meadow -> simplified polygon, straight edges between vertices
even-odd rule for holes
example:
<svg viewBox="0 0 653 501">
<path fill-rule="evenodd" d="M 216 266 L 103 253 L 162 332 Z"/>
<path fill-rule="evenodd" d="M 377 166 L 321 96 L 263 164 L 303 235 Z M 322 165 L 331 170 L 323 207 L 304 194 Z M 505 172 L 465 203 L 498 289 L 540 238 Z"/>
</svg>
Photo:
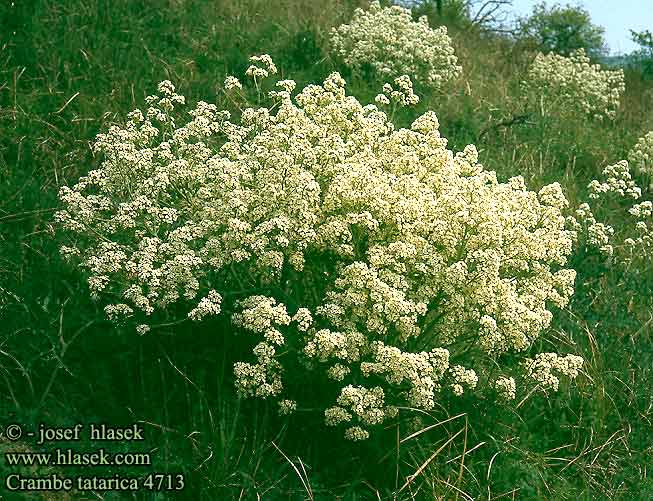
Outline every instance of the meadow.
<svg viewBox="0 0 653 501">
<path fill-rule="evenodd" d="M 169 80 L 190 106 L 202 100 L 238 115 L 245 103 L 256 103 L 258 86 L 245 84 L 250 55 L 270 54 L 281 78 L 293 78 L 298 88 L 321 83 L 337 70 L 347 82 L 346 92 L 364 105 L 374 103 L 383 83 L 368 68 L 354 72 L 329 47 L 331 28 L 351 21 L 355 9 L 368 3 L 351 0 L 148 0 L 28 0 L 0 6 L 0 425 L 19 423 L 26 429 L 37 429 L 39 423 L 62 427 L 79 423 L 138 424 L 144 428 L 145 442 L 107 445 L 113 452 L 148 451 L 154 467 L 98 467 L 98 474 L 143 477 L 152 472 L 184 475 L 184 491 L 21 493 L 0 492 L 7 499 L 340 499 L 344 500 L 403 499 L 602 499 L 653 500 L 653 273 L 650 250 L 625 260 L 579 240 L 565 265 L 576 272 L 573 293 L 529 351 L 577 354 L 585 360 L 579 375 L 545 396 L 529 394 L 504 406 L 466 392 L 461 398 L 442 397 L 431 410 L 400 409 L 400 419 L 386 421 L 365 441 L 344 440 L 342 431 L 324 425 L 324 409 L 304 406 L 286 417 L 270 399 L 246 398 L 235 389 L 234 364 L 251 356 L 252 342 L 221 316 L 208 316 L 200 322 L 173 322 L 139 336 L 132 324 L 112 322 L 103 311 L 107 301 L 91 299 L 87 271 L 66 261 L 59 251 L 72 240 L 54 216 L 63 207 L 58 193 L 101 165 L 103 157 L 92 149 L 97 135 L 126 122 L 128 112 L 142 107 L 161 81 Z M 520 175 L 530 191 L 558 182 L 569 203 L 566 215 L 592 199 L 591 181 L 600 179 L 605 168 L 625 159 L 640 138 L 653 129 L 653 84 L 634 67 L 625 71 L 625 89 L 613 117 L 594 120 L 566 108 L 545 110 L 519 98 L 536 52 L 527 44 L 479 29 L 453 13 L 416 8 L 415 17 L 425 13 L 431 26 L 446 24 L 461 70 L 448 85 L 436 90 L 417 80 L 413 84 L 420 103 L 392 111 L 395 127 L 408 127 L 419 115 L 433 109 L 449 149 L 457 152 L 474 143 L 480 164 L 503 182 Z M 593 206 L 596 217 L 614 229 L 615 248 L 634 235 L 628 200 L 616 196 Z M 1 436 L 1 451 L 47 451 L 25 437 L 15 442 Z M 20 469 L 25 475 L 74 474 L 84 468 L 34 466 Z M 243 81 L 242 102 L 223 89 L 229 74 Z M 304 397 L 317 406 L 328 389 L 303 384 Z M 647 176 L 634 174 L 641 190 L 640 202 L 652 200 Z M 85 439 L 58 445 L 88 450 L 98 446 Z M 161 323 L 185 315 L 182 307 L 172 305 Z M 235 275 L 229 286 L 236 291 L 247 279 Z M 2 480 L 15 469 L 1 459 Z M 331 273 L 331 261 L 315 272 Z"/>
</svg>

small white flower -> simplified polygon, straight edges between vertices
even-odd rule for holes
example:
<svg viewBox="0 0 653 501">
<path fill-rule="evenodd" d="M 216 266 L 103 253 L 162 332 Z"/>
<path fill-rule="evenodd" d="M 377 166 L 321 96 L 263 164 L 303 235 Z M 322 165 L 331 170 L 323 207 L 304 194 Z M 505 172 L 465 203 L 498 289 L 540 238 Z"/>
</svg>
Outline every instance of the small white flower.
<svg viewBox="0 0 653 501">
<path fill-rule="evenodd" d="M 224 86 L 227 91 L 235 89 L 242 89 L 242 85 L 240 81 L 234 76 L 227 76 L 224 82 Z"/>
</svg>

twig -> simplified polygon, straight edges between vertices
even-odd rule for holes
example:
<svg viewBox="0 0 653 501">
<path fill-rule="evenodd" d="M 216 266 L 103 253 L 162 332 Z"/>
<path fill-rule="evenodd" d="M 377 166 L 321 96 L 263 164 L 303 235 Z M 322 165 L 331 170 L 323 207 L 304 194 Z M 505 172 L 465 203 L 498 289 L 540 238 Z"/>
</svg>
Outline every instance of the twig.
<svg viewBox="0 0 653 501">
<path fill-rule="evenodd" d="M 435 458 L 438 454 L 458 436 L 466 430 L 464 427 L 451 437 L 434 452 L 412 475 L 408 476 L 406 481 L 399 491 L 401 492 L 414 481 Z"/>
<path fill-rule="evenodd" d="M 480 132 L 477 139 L 480 140 L 485 135 L 491 131 L 501 128 L 508 128 L 514 125 L 526 124 L 527 125 L 535 125 L 535 123 L 528 120 L 531 116 L 530 112 L 523 114 L 515 115 L 509 119 L 506 119 L 486 127 Z"/>
</svg>

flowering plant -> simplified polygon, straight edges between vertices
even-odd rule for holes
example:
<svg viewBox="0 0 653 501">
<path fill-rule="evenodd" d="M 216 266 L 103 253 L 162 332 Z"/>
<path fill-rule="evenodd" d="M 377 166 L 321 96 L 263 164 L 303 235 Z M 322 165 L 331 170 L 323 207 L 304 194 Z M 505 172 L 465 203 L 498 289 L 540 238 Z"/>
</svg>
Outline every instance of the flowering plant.
<svg viewBox="0 0 653 501">
<path fill-rule="evenodd" d="M 576 376 L 583 360 L 573 355 L 540 354 L 530 359 L 526 352 L 552 320 L 551 307 L 564 307 L 572 294 L 575 272 L 564 267 L 574 239 L 560 212 L 567 203 L 557 182 L 532 193 L 518 176 L 503 183 L 480 165 L 473 145 L 456 154 L 448 150 L 433 111 L 418 117 L 409 129 L 396 129 L 383 111 L 345 94 L 345 81 L 335 72 L 320 85 L 309 85 L 293 98 L 294 81 L 284 80 L 270 93 L 271 107 L 247 107 L 238 117 L 200 101 L 185 122 L 177 109 L 185 102 L 170 82 L 161 82 L 158 95 L 147 97 L 148 110 L 131 112 L 128 123 L 98 136 L 95 148 L 104 155 L 102 165 L 59 194 L 64 207 L 56 217 L 73 238 L 61 252 L 78 261 L 88 274 L 91 294 L 108 302 L 105 310 L 110 319 L 131 321 L 142 334 L 165 321 L 200 321 L 209 316 L 226 316 L 236 331 L 249 334 L 253 356 L 234 365 L 235 385 L 243 395 L 277 400 L 281 413 L 299 410 L 306 381 L 329 386 L 331 396 L 321 404 L 327 426 L 344 426 L 347 439 L 366 439 L 370 428 L 394 417 L 402 406 L 431 410 L 439 399 L 476 391 L 506 400 L 531 389 L 557 390 L 559 375 Z M 414 101 L 411 84 L 399 78 L 393 98 L 406 105 Z M 232 90 L 241 89 L 234 79 L 227 79 Z M 252 70 L 252 78 L 264 78 L 263 72 Z M 183 317 L 168 318 L 181 310 Z"/>
<path fill-rule="evenodd" d="M 581 204 L 576 211 L 575 218 L 569 218 L 572 227 L 580 238 L 580 246 L 586 249 L 596 249 L 601 254 L 609 258 L 615 257 L 618 262 L 630 264 L 636 261 L 642 261 L 650 267 L 650 260 L 653 253 L 653 203 L 649 200 L 639 201 L 643 193 L 631 175 L 628 161 L 623 160 L 604 169 L 600 180 L 592 180 L 588 186 L 590 198 L 594 207 L 587 202 Z M 616 216 L 621 231 L 616 236 L 615 227 L 609 223 Z M 622 207 L 624 200 L 628 201 L 628 208 L 625 212 Z M 599 222 L 600 218 L 606 222 Z"/>
<path fill-rule="evenodd" d="M 639 139 L 633 148 L 628 154 L 628 159 L 629 163 L 637 173 L 648 179 L 650 183 L 649 189 L 653 188 L 653 131 L 651 131 Z"/>
<path fill-rule="evenodd" d="M 408 74 L 424 85 L 437 89 L 454 79 L 462 72 L 451 41 L 444 26 L 433 29 L 429 26 L 426 16 L 422 16 L 417 22 L 413 21 L 410 10 L 396 5 L 382 8 L 378 1 L 372 1 L 368 10 L 356 9 L 351 22 L 332 29 L 331 38 L 332 48 L 347 66 L 359 71 L 367 65 L 383 78 L 393 78 L 403 74 Z"/>
<path fill-rule="evenodd" d="M 538 54 L 529 69 L 526 81 L 522 84 L 526 98 L 536 102 L 542 114 L 572 112 L 591 116 L 598 119 L 608 118 L 613 119 L 620 104 L 620 98 L 625 89 L 623 70 L 603 70 L 599 64 L 592 64 L 582 48 L 573 52 L 567 57 L 554 53 Z"/>
</svg>

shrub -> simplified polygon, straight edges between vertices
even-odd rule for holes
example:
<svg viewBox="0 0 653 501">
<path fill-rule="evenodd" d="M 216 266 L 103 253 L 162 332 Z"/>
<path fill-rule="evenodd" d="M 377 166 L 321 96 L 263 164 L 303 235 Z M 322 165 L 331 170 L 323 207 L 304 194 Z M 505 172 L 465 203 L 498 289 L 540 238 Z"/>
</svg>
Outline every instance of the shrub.
<svg viewBox="0 0 653 501">
<path fill-rule="evenodd" d="M 538 104 L 542 114 L 559 114 L 578 113 L 599 119 L 614 118 L 620 103 L 620 98 L 625 89 L 624 70 L 603 70 L 599 64 L 590 64 L 590 60 L 582 49 L 574 52 L 568 57 L 552 53 L 547 55 L 541 53 L 537 55 L 528 72 L 527 79 L 522 85 L 527 99 Z"/>
<path fill-rule="evenodd" d="M 653 74 L 653 34 L 650 30 L 645 30 L 638 32 L 630 29 L 631 35 L 631 39 L 640 47 L 631 53 L 630 57 L 641 69 L 643 77 L 650 78 Z"/>
<path fill-rule="evenodd" d="M 369 10 L 357 9 L 350 24 L 344 24 L 332 30 L 331 37 L 331 44 L 334 51 L 348 67 L 360 72 L 369 67 L 379 76 L 385 79 L 407 74 L 426 86 L 438 89 L 458 76 L 461 70 L 445 26 L 433 29 L 429 26 L 426 16 L 421 16 L 417 22 L 413 21 L 410 10 L 399 6 L 382 8 L 377 0 L 370 4 Z"/>
<path fill-rule="evenodd" d="M 519 36 L 533 43 L 540 50 L 546 53 L 551 52 L 567 56 L 571 55 L 576 50 L 583 49 L 592 57 L 600 56 L 606 52 L 606 45 L 603 28 L 592 23 L 590 15 L 585 9 L 577 6 L 565 6 L 555 5 L 549 8 L 545 2 L 534 6 L 532 14 L 528 17 L 519 19 L 517 30 Z"/>
<path fill-rule="evenodd" d="M 565 307 L 572 293 L 575 271 L 564 268 L 574 240 L 560 211 L 567 203 L 557 182 L 536 192 L 528 191 L 521 176 L 499 183 L 494 172 L 483 170 L 473 145 L 456 154 L 447 149 L 433 111 L 416 118 L 410 129 L 396 129 L 383 111 L 345 94 L 345 81 L 335 72 L 320 85 L 309 85 L 293 98 L 294 81 L 284 80 L 269 94 L 273 107 L 246 107 L 238 119 L 201 101 L 182 125 L 177 108 L 185 103 L 169 81 L 159 84 L 159 96 L 148 96 L 149 109 L 130 113 L 128 123 L 98 136 L 96 150 L 104 154 L 102 165 L 59 194 L 64 205 L 57 218 L 73 239 L 61 250 L 88 271 L 90 292 L 108 302 L 105 310 L 111 319 L 132 322 L 142 334 L 161 325 L 220 316 L 229 319 L 235 331 L 250 333 L 241 342 L 251 343 L 253 356 L 234 365 L 237 389 L 244 395 L 276 400 L 283 415 L 301 407 L 306 385 L 326 389 L 319 403 L 327 425 L 344 426 L 347 439 L 367 439 L 369 428 L 395 416 L 402 405 L 431 410 L 440 398 L 455 398 L 474 391 L 502 401 L 533 390 L 556 391 L 560 374 L 575 377 L 583 361 L 574 355 L 538 354 L 530 359 L 531 346 L 552 320 L 551 307 Z M 259 57 L 250 72 L 260 93 L 264 71 L 272 73 L 269 58 Z M 414 101 L 407 76 L 395 83 L 408 94 L 400 103 Z M 230 78 L 231 92 L 242 92 Z"/>
</svg>

